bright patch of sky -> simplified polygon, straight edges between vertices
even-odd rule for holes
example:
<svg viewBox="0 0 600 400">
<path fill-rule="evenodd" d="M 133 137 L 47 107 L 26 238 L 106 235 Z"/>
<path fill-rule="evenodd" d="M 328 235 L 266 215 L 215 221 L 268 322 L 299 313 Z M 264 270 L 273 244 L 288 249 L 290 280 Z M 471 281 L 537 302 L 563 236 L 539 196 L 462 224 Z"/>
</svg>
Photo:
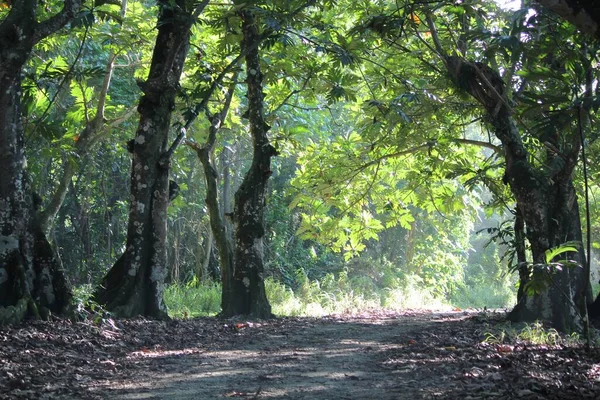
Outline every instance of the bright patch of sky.
<svg viewBox="0 0 600 400">
<path fill-rule="evenodd" d="M 500 7 L 506 10 L 517 10 L 521 8 L 521 0 L 494 0 Z"/>
</svg>

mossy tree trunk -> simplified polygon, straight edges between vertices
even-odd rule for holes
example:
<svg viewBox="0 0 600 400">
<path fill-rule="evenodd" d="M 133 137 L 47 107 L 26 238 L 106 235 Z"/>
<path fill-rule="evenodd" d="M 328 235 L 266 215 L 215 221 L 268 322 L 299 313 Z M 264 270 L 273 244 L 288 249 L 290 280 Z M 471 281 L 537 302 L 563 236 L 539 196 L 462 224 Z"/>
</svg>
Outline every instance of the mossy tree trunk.
<svg viewBox="0 0 600 400">
<path fill-rule="evenodd" d="M 0 25 L 0 324 L 19 322 L 27 313 L 44 316 L 47 311 L 62 312 L 68 306 L 71 296 L 70 287 L 42 230 L 34 208 L 33 195 L 25 170 L 24 137 L 21 108 L 21 78 L 23 66 L 29 58 L 33 48 L 39 41 L 60 29 L 75 17 L 82 4 L 81 0 L 65 0 L 63 9 L 59 13 L 44 21 L 38 21 L 36 13 L 39 1 L 16 1 Z"/>
<path fill-rule="evenodd" d="M 157 318 L 166 318 L 167 314 L 163 299 L 164 280 L 167 272 L 166 236 L 170 157 L 183 136 L 184 130 L 180 132 L 174 144 L 168 149 L 168 140 L 171 116 L 175 103 L 177 88 L 189 46 L 191 24 L 209 1 L 204 1 L 193 10 L 188 9 L 189 2 L 182 0 L 173 1 L 159 0 L 158 33 L 153 53 L 148 80 L 139 84 L 143 92 L 138 108 L 140 119 L 134 142 L 130 190 L 130 204 L 126 248 L 124 253 L 106 275 L 94 294 L 94 299 L 116 315 L 126 317 L 141 315 Z"/>
<path fill-rule="evenodd" d="M 547 277 L 546 251 L 570 241 L 582 242 L 579 210 L 575 191 L 572 181 L 572 172 L 576 165 L 581 144 L 577 135 L 572 135 L 568 154 L 559 154 L 549 150 L 546 156 L 546 165 L 540 170 L 530 163 L 530 155 L 525 147 L 510 108 L 499 73 L 480 63 L 473 63 L 456 56 L 446 57 L 446 65 L 451 79 L 474 98 L 485 108 L 487 121 L 502 144 L 505 152 L 505 177 L 515 198 L 519 215 L 523 220 L 526 230 L 525 234 L 530 245 L 532 256 L 531 264 L 540 266 L 525 274 L 521 270 L 521 286 L 533 279 L 551 279 L 546 289 L 537 294 L 528 294 L 526 290 L 520 289 L 518 303 L 509 316 L 512 320 L 519 321 L 546 320 L 557 329 L 568 332 L 582 329 L 582 319 L 585 305 L 582 299 L 588 290 L 585 286 L 584 268 L 553 268 Z M 571 253 L 566 256 L 584 265 L 585 255 L 582 249 L 576 253 Z M 549 148 L 559 148 L 559 143 L 550 143 Z M 563 253 L 559 258 L 566 258 Z"/>
</svg>

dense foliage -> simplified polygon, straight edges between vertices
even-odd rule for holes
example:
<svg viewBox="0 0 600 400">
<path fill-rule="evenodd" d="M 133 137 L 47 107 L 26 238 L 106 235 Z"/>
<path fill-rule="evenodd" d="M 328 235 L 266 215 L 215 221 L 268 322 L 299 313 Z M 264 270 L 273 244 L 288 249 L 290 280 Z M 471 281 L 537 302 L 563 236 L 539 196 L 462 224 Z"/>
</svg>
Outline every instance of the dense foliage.
<svg viewBox="0 0 600 400">
<path fill-rule="evenodd" d="M 514 302 L 518 268 L 514 227 L 516 199 L 506 179 L 505 149 L 490 127 L 488 110 L 467 89 L 468 82 L 457 82 L 445 69 L 443 51 L 498 72 L 501 87 L 509 107 L 520 131 L 529 162 L 543 177 L 553 180 L 566 163 L 574 162 L 573 182 L 582 202 L 584 185 L 581 164 L 576 162 L 580 145 L 586 146 L 591 202 L 580 206 L 591 213 L 591 233 L 598 232 L 595 177 L 598 173 L 596 112 L 600 104 L 598 43 L 579 34 L 574 27 L 541 7 L 525 2 L 521 10 L 504 10 L 492 1 L 435 2 L 335 1 L 313 2 L 268 0 L 247 4 L 239 2 L 209 2 L 192 26 L 190 45 L 174 105 L 170 142 L 185 126 L 189 146 L 180 146 L 171 158 L 170 177 L 180 188 L 179 196 L 169 203 L 167 249 L 167 306 L 197 301 L 201 310 L 187 309 L 173 313 L 181 317 L 218 311 L 221 268 L 208 210 L 205 170 L 194 149 L 210 143 L 210 127 L 232 88 L 231 103 L 209 155 L 218 177 L 219 212 L 230 229 L 235 194 L 257 154 L 247 114 L 249 85 L 238 75 L 249 76 L 241 59 L 253 50 L 244 50 L 242 26 L 247 11 L 257 18 L 258 51 L 268 137 L 279 155 L 273 159 L 266 194 L 264 262 L 268 293 L 276 313 L 333 312 L 337 300 L 347 309 L 363 307 L 419 307 L 441 303 L 461 307 L 504 307 Z M 23 70 L 22 108 L 29 174 L 47 235 L 70 280 L 76 285 L 97 283 L 125 250 L 132 155 L 126 146 L 137 130 L 137 106 L 155 45 L 157 13 L 162 12 L 153 2 L 131 0 L 87 3 L 66 29 L 38 43 Z M 51 13 L 59 2 L 49 1 L 39 7 L 42 13 Z M 6 18 L 12 7 L 0 2 L 0 21 Z M 592 235 L 594 249 L 600 248 L 596 234 Z"/>
</svg>

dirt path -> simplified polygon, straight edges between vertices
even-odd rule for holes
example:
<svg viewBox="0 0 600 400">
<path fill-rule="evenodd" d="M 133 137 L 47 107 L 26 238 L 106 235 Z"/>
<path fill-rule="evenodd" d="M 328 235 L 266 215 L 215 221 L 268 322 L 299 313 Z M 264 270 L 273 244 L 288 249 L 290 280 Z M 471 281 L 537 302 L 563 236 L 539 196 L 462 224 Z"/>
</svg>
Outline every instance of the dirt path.
<svg viewBox="0 0 600 400">
<path fill-rule="evenodd" d="M 466 312 L 436 313 L 405 312 L 396 314 L 372 314 L 351 317 L 341 316 L 318 319 L 288 318 L 259 322 L 221 320 L 213 318 L 164 322 L 138 319 L 121 321 L 106 320 L 100 323 L 32 322 L 22 326 L 0 329 L 0 399 L 304 399 L 465 399 L 600 399 L 600 351 L 596 348 L 587 353 L 580 345 L 559 341 L 555 346 L 535 346 L 504 335 L 502 315 L 479 314 Z"/>
<path fill-rule="evenodd" d="M 179 353 L 155 357 L 149 353 L 143 363 L 153 372 L 135 382 L 111 386 L 111 397 L 127 399 L 146 399 L 151 398 L 174 399 L 211 399 L 231 397 L 290 399 L 384 399 L 413 398 L 424 391 L 416 380 L 402 378 L 403 370 L 394 371 L 385 365 L 391 350 L 400 348 L 425 330 L 434 329 L 435 321 L 442 319 L 441 315 L 430 314 L 417 316 L 372 317 L 340 319 L 289 321 L 274 329 L 262 329 L 262 325 L 241 328 L 246 332 L 235 336 L 219 346 L 183 356 Z"/>
</svg>

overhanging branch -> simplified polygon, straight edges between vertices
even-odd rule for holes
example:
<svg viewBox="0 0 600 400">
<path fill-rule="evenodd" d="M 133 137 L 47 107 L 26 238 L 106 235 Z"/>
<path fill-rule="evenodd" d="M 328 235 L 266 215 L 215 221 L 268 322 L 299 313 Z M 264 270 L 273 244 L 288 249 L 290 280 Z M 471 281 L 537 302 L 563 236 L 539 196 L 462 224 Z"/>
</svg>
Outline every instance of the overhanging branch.
<svg viewBox="0 0 600 400">
<path fill-rule="evenodd" d="M 600 11 L 597 0 L 536 0 L 537 3 L 554 12 L 564 19 L 572 23 L 580 30 L 584 33 L 594 35 L 600 38 Z"/>
</svg>

